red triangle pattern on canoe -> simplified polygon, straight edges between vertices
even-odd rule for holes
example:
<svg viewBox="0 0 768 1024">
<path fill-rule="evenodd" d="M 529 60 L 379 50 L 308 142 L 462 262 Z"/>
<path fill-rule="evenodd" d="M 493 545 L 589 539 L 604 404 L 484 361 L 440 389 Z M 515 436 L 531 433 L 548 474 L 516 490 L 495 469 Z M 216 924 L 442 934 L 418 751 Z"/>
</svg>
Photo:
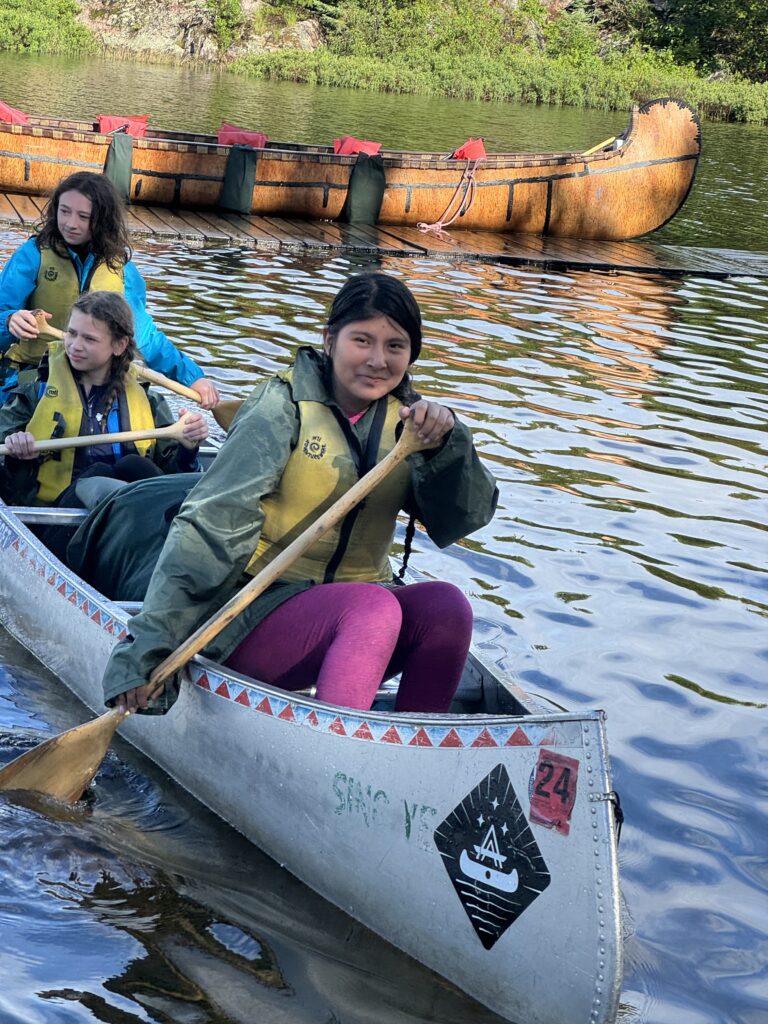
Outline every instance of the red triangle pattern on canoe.
<svg viewBox="0 0 768 1024">
<path fill-rule="evenodd" d="M 507 738 L 495 739 L 486 727 L 481 728 L 470 744 L 468 736 L 464 741 L 454 727 L 449 728 L 437 742 L 441 732 L 439 725 L 428 730 L 420 726 L 408 742 L 409 747 L 452 749 L 468 746 L 476 748 L 506 746 L 532 746 L 532 740 L 519 724 Z M 368 722 L 364 720 L 352 731 L 348 732 L 339 716 L 322 723 L 313 709 L 306 715 L 296 713 L 293 704 L 287 703 L 277 716 L 280 720 L 295 724 L 304 724 L 325 730 L 339 736 L 365 741 L 403 745 L 404 739 L 395 725 L 390 725 L 377 740 Z M 41 563 L 39 567 L 39 574 L 71 603 L 76 605 L 106 632 L 122 639 L 127 636 L 127 629 L 98 608 L 91 613 L 92 605 L 88 598 L 57 573 Z M 254 709 L 254 695 L 244 688 L 233 698 L 226 680 L 222 680 L 214 692 L 219 696 L 229 699 L 249 709 Z M 269 697 L 265 695 L 255 707 L 256 712 L 275 716 Z M 203 672 L 196 679 L 196 685 L 211 693 L 211 683 L 207 673 Z M 27 557 L 26 545 L 21 545 L 16 537 L 12 545 L 23 557 Z"/>
<path fill-rule="evenodd" d="M 523 730 L 518 726 L 506 742 L 505 746 L 515 746 L 532 745 L 531 742 Z"/>
<path fill-rule="evenodd" d="M 408 746 L 432 747 L 433 744 L 423 727 L 418 729 L 415 734 L 409 742 Z"/>
<path fill-rule="evenodd" d="M 463 742 L 454 728 L 451 728 L 439 744 L 440 747 L 459 748 L 464 746 Z"/>
<path fill-rule="evenodd" d="M 471 747 L 497 747 L 498 744 L 491 734 L 488 732 L 487 728 L 483 728 L 476 738 L 472 742 Z"/>
</svg>

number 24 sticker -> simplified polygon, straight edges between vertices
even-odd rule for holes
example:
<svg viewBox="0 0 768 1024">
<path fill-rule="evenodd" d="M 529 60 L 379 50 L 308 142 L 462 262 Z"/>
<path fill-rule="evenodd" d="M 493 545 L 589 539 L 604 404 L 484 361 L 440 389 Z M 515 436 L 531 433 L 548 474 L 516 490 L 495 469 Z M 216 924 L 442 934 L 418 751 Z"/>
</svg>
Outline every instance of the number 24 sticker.
<svg viewBox="0 0 768 1024">
<path fill-rule="evenodd" d="M 564 835 L 569 835 L 570 821 L 575 801 L 579 766 L 579 760 L 541 748 L 532 783 L 531 804 L 530 817 L 532 821 L 549 828 L 553 828 Z"/>
</svg>

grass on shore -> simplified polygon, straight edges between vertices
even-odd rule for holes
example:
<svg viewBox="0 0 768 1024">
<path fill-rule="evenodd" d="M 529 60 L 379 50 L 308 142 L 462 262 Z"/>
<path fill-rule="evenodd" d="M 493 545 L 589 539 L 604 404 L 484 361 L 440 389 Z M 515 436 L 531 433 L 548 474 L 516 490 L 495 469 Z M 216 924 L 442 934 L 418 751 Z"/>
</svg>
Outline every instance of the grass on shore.
<svg viewBox="0 0 768 1024">
<path fill-rule="evenodd" d="M 508 48 L 500 57 L 461 62 L 452 58 L 416 66 L 405 60 L 385 62 L 374 58 L 337 55 L 323 49 L 315 51 L 283 50 L 240 58 L 230 65 L 230 70 L 253 77 L 394 93 L 443 95 L 449 98 L 548 104 L 618 110 L 659 97 L 672 96 L 688 101 L 702 116 L 717 120 L 768 123 L 768 85 L 733 79 L 710 80 L 699 77 L 692 68 L 675 64 L 661 56 L 639 48 L 607 57 L 552 57 L 518 48 Z"/>
</svg>

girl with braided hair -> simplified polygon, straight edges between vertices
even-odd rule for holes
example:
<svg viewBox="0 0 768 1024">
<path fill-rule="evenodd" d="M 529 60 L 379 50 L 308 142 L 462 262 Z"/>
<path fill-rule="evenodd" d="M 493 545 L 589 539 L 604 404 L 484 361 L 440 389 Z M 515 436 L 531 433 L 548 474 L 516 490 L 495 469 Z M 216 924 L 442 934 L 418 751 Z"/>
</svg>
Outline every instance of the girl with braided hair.
<svg viewBox="0 0 768 1024">
<path fill-rule="evenodd" d="M 182 504 L 155 565 L 141 612 L 131 620 L 132 643 L 116 646 L 104 677 L 105 699 L 134 709 L 147 709 L 147 679 L 155 666 L 265 566 L 393 448 L 406 420 L 434 450 L 414 453 L 219 634 L 204 653 L 240 672 L 289 691 L 316 685 L 319 700 L 360 709 L 369 709 L 382 680 L 401 674 L 395 710 L 439 712 L 449 709 L 464 666 L 472 632 L 472 609 L 462 591 L 447 581 L 404 583 L 395 580 L 388 558 L 400 510 L 416 517 L 437 546 L 445 547 L 490 522 L 498 498 L 494 478 L 480 463 L 469 430 L 446 405 L 417 395 L 408 372 L 422 349 L 421 314 L 414 296 L 400 280 L 380 272 L 350 277 L 333 300 L 320 347 L 299 347 L 293 364 L 258 386 L 238 413 L 221 450 Z M 135 492 L 153 490 L 161 482 L 134 484 Z"/>
<path fill-rule="evenodd" d="M 207 423 L 201 413 L 186 414 L 182 441 L 162 440 L 120 444 L 99 444 L 97 435 L 127 430 L 143 430 L 171 424 L 175 418 L 163 399 L 144 389 L 128 371 L 136 353 L 131 310 L 122 296 L 109 290 L 83 293 L 72 308 L 64 341 L 51 344 L 34 381 L 18 387 L 0 412 L 0 436 L 7 448 L 0 485 L 3 500 L 15 505 L 79 505 L 74 488 L 84 476 L 107 475 L 124 481 L 166 472 L 196 471 L 198 445 L 207 435 Z M 80 448 L 67 448 L 40 456 L 35 442 L 53 437 L 71 437 L 93 433 L 95 444 Z"/>
</svg>

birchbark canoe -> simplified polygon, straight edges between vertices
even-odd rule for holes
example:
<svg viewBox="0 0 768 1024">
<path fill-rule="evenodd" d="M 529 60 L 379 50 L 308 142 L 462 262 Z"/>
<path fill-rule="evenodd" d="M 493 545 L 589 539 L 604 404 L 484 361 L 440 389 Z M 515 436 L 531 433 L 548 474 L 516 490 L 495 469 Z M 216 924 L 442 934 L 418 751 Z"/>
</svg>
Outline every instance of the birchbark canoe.
<svg viewBox="0 0 768 1024">
<path fill-rule="evenodd" d="M 392 691 L 386 691 L 368 713 L 331 705 L 252 680 L 199 656 L 185 669 L 179 699 L 165 717 L 129 716 L 120 733 L 200 800 L 315 891 L 509 1021 L 525 1024 L 606 1024 L 616 1017 L 622 974 L 622 947 L 615 811 L 603 711 L 552 712 L 472 652 L 451 714 L 394 713 Z M 112 645 L 125 636 L 132 608 L 106 599 L 56 560 L 28 527 L 37 521 L 77 524 L 84 511 L 14 508 L 0 504 L 0 622 L 93 711 L 103 713 L 101 680 Z"/>
<path fill-rule="evenodd" d="M 475 166 L 434 153 L 381 150 L 386 186 L 377 221 L 379 225 L 435 224 L 443 221 L 453 198 L 455 210 L 462 209 L 450 228 L 615 240 L 637 237 L 659 228 L 676 214 L 692 187 L 701 146 L 700 120 L 694 110 L 681 100 L 665 97 L 633 109 L 629 127 L 622 135 L 592 152 L 490 154 Z M 217 210 L 231 147 L 217 144 L 215 136 L 149 128 L 146 137 L 134 141 L 129 202 L 194 210 Z M 341 214 L 357 156 L 335 155 L 331 147 L 269 141 L 257 154 L 251 214 L 315 220 L 336 220 Z M 0 124 L 0 192 L 47 195 L 63 177 L 81 168 L 102 172 L 112 139 L 94 130 L 94 121 L 33 117 L 29 125 Z"/>
</svg>

